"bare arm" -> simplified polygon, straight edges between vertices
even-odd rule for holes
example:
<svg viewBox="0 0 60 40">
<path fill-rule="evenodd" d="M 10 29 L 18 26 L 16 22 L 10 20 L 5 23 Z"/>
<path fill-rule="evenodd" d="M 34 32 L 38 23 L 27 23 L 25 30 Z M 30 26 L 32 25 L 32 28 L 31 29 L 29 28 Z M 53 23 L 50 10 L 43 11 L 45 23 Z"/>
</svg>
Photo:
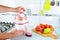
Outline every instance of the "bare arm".
<svg viewBox="0 0 60 40">
<path fill-rule="evenodd" d="M 16 7 L 16 8 L 8 7 L 8 6 L 3 6 L 3 5 L 0 5 L 0 13 L 3 13 L 3 12 L 18 12 L 18 13 L 23 13 L 23 11 L 25 12 L 25 9 L 23 7 Z M 21 9 L 23 9 L 21 10 Z M 22 11 L 22 10 L 24 10 Z"/>
<path fill-rule="evenodd" d="M 0 33 L 0 39 L 6 39 L 13 38 L 14 37 L 12 33 Z"/>
<path fill-rule="evenodd" d="M 17 8 L 13 8 L 6 6 L 4 6 L 0 5 L 0 12 L 16 12 L 17 10 Z"/>
<path fill-rule="evenodd" d="M 15 30 L 14 32 L 8 33 L 0 33 L 0 39 L 9 39 L 19 36 L 23 35 L 23 31 L 21 30 Z"/>
</svg>

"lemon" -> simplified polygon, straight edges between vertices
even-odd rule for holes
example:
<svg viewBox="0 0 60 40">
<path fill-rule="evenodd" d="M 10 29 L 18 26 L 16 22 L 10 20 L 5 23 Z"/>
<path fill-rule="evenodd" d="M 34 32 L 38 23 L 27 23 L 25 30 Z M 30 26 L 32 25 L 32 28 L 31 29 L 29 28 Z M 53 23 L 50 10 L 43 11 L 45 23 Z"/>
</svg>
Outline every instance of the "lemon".
<svg viewBox="0 0 60 40">
<path fill-rule="evenodd" d="M 44 10 L 40 10 L 40 14 L 43 15 L 44 15 Z"/>
<path fill-rule="evenodd" d="M 49 11 L 51 8 L 50 1 L 48 0 L 46 0 L 44 7 L 44 10 Z"/>
<path fill-rule="evenodd" d="M 45 30 L 44 28 L 44 33 L 47 34 L 51 32 L 50 28 L 46 28 Z"/>
</svg>

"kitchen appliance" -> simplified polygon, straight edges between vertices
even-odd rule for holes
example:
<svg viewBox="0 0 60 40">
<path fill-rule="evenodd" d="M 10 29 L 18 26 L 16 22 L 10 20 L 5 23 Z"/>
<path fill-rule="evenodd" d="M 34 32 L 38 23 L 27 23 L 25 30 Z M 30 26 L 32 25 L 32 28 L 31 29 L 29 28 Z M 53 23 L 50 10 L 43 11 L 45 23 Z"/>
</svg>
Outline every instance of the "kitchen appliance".
<svg viewBox="0 0 60 40">
<path fill-rule="evenodd" d="M 0 22 L 0 32 L 2 32 L 2 33 L 10 31 L 14 26 L 14 23 L 9 22 L 11 23 L 7 22 Z"/>
</svg>

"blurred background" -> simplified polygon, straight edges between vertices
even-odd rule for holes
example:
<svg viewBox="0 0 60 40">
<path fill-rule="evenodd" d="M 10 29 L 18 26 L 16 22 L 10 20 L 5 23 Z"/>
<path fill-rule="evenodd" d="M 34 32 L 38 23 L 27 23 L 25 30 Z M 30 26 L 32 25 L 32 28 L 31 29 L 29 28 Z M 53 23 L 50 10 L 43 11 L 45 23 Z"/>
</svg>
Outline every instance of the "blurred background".
<svg viewBox="0 0 60 40">
<path fill-rule="evenodd" d="M 16 7 L 20 6 L 24 6 L 26 9 L 26 14 L 28 17 L 28 22 L 29 20 L 28 27 L 29 31 L 31 32 L 33 36 L 29 38 L 30 37 L 23 36 L 11 39 L 12 40 L 41 40 L 39 39 L 44 40 L 54 40 L 56 39 L 53 39 L 49 37 L 43 37 L 33 32 L 32 33 L 32 29 L 36 27 L 37 25 L 41 23 L 46 24 L 50 24 L 54 26 L 55 30 L 53 33 L 57 35 L 58 37 L 59 38 L 55 40 L 59 40 L 60 40 L 60 32 L 59 34 L 60 30 L 59 32 L 60 28 L 60 0 L 50 0 L 50 4 L 52 1 L 56 3 L 55 4 L 54 6 L 50 5 L 50 7 L 51 7 L 49 11 L 44 10 L 44 5 L 46 1 L 47 0 L 0 0 L 0 5 L 4 5 L 15 8 Z M 15 19 L 15 14 L 17 13 L 13 12 L 8 12 L 4 13 L 1 13 L 0 16 L 0 22 L 11 22 L 13 23 Z M 43 10 L 42 12 L 40 11 Z M 10 21 L 8 21 L 8 20 L 9 20 Z"/>
</svg>

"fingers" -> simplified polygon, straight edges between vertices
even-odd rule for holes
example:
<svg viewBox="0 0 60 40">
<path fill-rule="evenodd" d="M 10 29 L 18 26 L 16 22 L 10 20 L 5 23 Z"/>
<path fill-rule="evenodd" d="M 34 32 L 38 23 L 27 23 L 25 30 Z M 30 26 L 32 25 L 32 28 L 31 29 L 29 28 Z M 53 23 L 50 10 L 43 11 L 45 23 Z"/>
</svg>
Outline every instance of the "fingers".
<svg viewBox="0 0 60 40">
<path fill-rule="evenodd" d="M 24 31 L 22 30 L 18 30 L 16 29 L 11 33 L 15 36 L 13 37 L 17 37 L 20 36 L 24 34 Z"/>
<path fill-rule="evenodd" d="M 20 13 L 24 13 L 25 12 L 25 8 L 21 6 L 21 7 L 18 8 L 20 12 Z"/>
<path fill-rule="evenodd" d="M 20 35 L 23 35 L 24 33 L 24 31 L 22 30 L 18 30 L 18 34 Z"/>
<path fill-rule="evenodd" d="M 20 13 L 24 13 L 25 12 L 25 8 L 21 6 L 14 9 L 16 9 L 16 12 Z"/>
</svg>

